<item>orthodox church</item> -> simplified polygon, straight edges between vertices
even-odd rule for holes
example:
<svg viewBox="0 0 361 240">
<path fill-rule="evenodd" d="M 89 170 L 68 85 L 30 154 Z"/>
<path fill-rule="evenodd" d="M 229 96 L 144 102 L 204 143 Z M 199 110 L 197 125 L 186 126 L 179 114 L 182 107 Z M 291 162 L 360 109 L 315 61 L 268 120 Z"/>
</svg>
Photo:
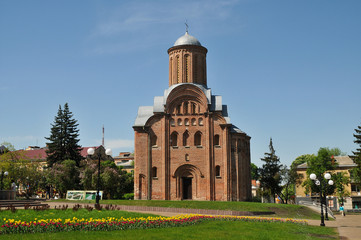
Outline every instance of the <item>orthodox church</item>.
<svg viewBox="0 0 361 240">
<path fill-rule="evenodd" d="M 213 95 L 207 84 L 206 55 L 208 50 L 194 37 L 187 33 L 177 39 L 173 46 L 168 49 L 169 59 L 169 88 L 164 91 L 164 96 L 155 96 L 153 106 L 140 106 L 133 128 L 135 132 L 135 150 L 134 183 L 135 199 L 180 200 L 240 201 L 245 201 L 251 199 L 250 148 L 250 137 L 231 123 L 227 110 L 227 105 L 223 105 L 221 96 Z"/>
</svg>

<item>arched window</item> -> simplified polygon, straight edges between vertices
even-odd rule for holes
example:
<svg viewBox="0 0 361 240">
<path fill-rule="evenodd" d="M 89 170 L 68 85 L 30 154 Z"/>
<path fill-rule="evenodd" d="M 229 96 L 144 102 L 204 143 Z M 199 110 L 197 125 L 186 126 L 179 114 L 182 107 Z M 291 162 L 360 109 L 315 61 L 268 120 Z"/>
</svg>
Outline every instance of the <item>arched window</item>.
<svg viewBox="0 0 361 240">
<path fill-rule="evenodd" d="M 185 82 L 187 83 L 189 82 L 190 70 L 190 57 L 189 55 L 185 55 Z"/>
<path fill-rule="evenodd" d="M 182 125 L 182 119 L 178 119 L 177 121 L 177 125 L 180 126 Z"/>
<path fill-rule="evenodd" d="M 219 140 L 219 136 L 217 133 L 214 137 L 214 145 L 219 146 L 220 144 Z"/>
<path fill-rule="evenodd" d="M 188 114 L 188 102 L 185 102 L 184 105 L 183 112 L 184 114 Z"/>
<path fill-rule="evenodd" d="M 187 126 L 189 126 L 189 119 L 187 117 L 184 121 L 184 125 Z"/>
<path fill-rule="evenodd" d="M 199 118 L 198 121 L 200 126 L 203 126 L 203 118 Z"/>
<path fill-rule="evenodd" d="M 151 146 L 157 146 L 157 136 L 153 134 L 151 136 Z"/>
<path fill-rule="evenodd" d="M 152 176 L 153 178 L 157 178 L 157 167 L 153 167 L 152 170 Z"/>
<path fill-rule="evenodd" d="M 197 146 L 201 146 L 202 144 L 202 136 L 201 131 L 200 133 L 199 131 L 195 133 L 194 138 L 194 145 Z"/>
<path fill-rule="evenodd" d="M 181 105 L 178 105 L 176 109 L 176 114 L 181 114 Z"/>
<path fill-rule="evenodd" d="M 178 146 L 178 141 L 177 143 L 178 138 L 178 134 L 177 132 L 173 132 L 171 135 L 170 144 L 172 146 Z"/>
<path fill-rule="evenodd" d="M 194 103 L 192 103 L 191 108 L 192 114 L 196 114 L 196 104 Z"/>
<path fill-rule="evenodd" d="M 220 167 L 221 166 L 217 165 L 215 171 L 215 175 L 216 177 L 220 177 L 221 175 L 220 171 Z"/>
<path fill-rule="evenodd" d="M 172 118 L 170 121 L 170 125 L 173 126 L 175 126 L 175 120 Z"/>
<path fill-rule="evenodd" d="M 189 135 L 188 131 L 185 131 L 183 135 L 183 146 L 188 146 L 188 141 Z"/>
<path fill-rule="evenodd" d="M 177 66 L 177 83 L 180 83 L 180 66 L 179 62 L 180 64 L 180 60 L 179 56 L 175 57 L 178 59 L 176 59 L 177 63 L 176 62 Z"/>
<path fill-rule="evenodd" d="M 169 74 L 173 85 L 174 81 L 173 83 L 174 80 L 173 75 L 173 58 L 170 58 L 169 65 Z"/>
<path fill-rule="evenodd" d="M 194 117 L 191 121 L 192 126 L 196 126 L 196 119 Z"/>
<path fill-rule="evenodd" d="M 198 75 L 197 77 L 198 69 L 198 56 L 196 55 L 194 56 L 193 69 L 193 80 L 194 78 L 193 82 L 196 83 L 198 82 Z"/>
</svg>

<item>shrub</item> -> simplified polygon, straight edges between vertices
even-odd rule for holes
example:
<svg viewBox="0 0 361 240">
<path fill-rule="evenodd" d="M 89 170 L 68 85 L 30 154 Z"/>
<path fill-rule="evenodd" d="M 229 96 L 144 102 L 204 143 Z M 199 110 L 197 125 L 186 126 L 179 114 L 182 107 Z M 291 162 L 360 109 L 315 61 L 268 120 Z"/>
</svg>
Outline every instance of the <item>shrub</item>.
<svg viewBox="0 0 361 240">
<path fill-rule="evenodd" d="M 128 200 L 134 200 L 134 193 L 128 193 L 124 194 L 122 198 Z"/>
</svg>

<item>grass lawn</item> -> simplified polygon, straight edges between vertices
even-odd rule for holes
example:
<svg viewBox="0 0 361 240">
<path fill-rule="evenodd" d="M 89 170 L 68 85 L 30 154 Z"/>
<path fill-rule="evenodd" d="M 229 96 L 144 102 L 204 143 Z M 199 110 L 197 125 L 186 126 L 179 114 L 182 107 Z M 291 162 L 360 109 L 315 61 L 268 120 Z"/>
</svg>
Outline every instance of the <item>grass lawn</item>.
<svg viewBox="0 0 361 240">
<path fill-rule="evenodd" d="M 83 240 L 100 239 L 279 239 L 335 239 L 339 239 L 335 229 L 325 227 L 311 226 L 288 223 L 272 223 L 252 222 L 230 221 L 206 221 L 196 225 L 180 227 L 155 229 L 143 229 L 105 232 L 103 231 L 81 231 L 53 233 L 20 234 L 0 235 L 0 239 L 79 239 Z M 99 211 L 95 210 L 89 211 L 85 209 L 80 209 L 74 212 L 72 209 L 64 210 L 58 210 L 53 209 L 45 211 L 25 210 L 18 210 L 14 213 L 7 211 L 0 211 L 0 225 L 2 225 L 4 218 L 28 221 L 34 220 L 35 218 L 39 219 L 60 218 L 64 219 L 73 217 L 82 218 L 128 217 L 146 217 L 150 214 L 135 213 L 131 212 L 105 210 Z"/>
<path fill-rule="evenodd" d="M 98 210 L 89 211 L 85 209 L 79 209 L 78 211 L 74 211 L 71 209 L 63 210 L 59 210 L 52 209 L 43 211 L 27 210 L 17 210 L 14 214 L 10 211 L 0 211 L 0 225 L 4 224 L 4 218 L 11 219 L 20 220 L 29 222 L 30 221 L 34 221 L 35 218 L 39 219 L 54 219 L 59 218 L 64 219 L 76 217 L 77 218 L 83 218 L 87 219 L 92 218 L 121 217 L 127 218 L 130 217 L 134 218 L 137 217 L 143 217 L 154 216 L 150 214 L 145 214 L 132 212 L 120 211 L 114 211 L 108 210 L 96 211 Z"/>
<path fill-rule="evenodd" d="M 262 223 L 240 222 L 206 222 L 191 226 L 159 229 L 146 229 L 119 231 L 103 232 L 72 232 L 50 233 L 27 234 L 17 235 L 0 235 L 0 239 L 42 239 L 46 240 L 69 239 L 89 240 L 94 239 L 169 239 L 251 239 L 288 239 L 298 239 L 302 240 L 309 239 L 338 239 L 335 229 L 322 227 L 310 226 L 286 223 Z"/>
<path fill-rule="evenodd" d="M 266 212 L 270 211 L 275 212 L 277 217 L 287 218 L 308 219 L 319 219 L 319 214 L 313 211 L 306 207 L 298 205 L 277 204 L 267 203 L 245 202 L 230 202 L 208 201 L 182 201 L 150 200 L 101 200 L 100 204 L 126 205 L 149 206 L 158 207 L 179 208 L 202 209 L 228 210 L 239 211 L 262 212 Z M 90 201 L 84 200 L 86 201 L 76 201 L 80 203 L 85 203 L 94 204 L 94 201 Z M 62 199 L 55 201 L 64 202 L 75 202 Z"/>
</svg>

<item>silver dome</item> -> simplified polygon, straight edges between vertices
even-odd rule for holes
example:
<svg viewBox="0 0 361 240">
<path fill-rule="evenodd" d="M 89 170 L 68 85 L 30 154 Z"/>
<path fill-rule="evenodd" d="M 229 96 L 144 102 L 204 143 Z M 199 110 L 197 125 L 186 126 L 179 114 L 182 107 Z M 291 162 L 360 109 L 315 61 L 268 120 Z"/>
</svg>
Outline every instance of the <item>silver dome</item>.
<svg viewBox="0 0 361 240">
<path fill-rule="evenodd" d="M 194 37 L 188 34 L 188 32 L 187 31 L 184 35 L 177 39 L 175 43 L 174 42 L 174 46 L 185 45 L 193 45 L 202 46 L 200 42 Z"/>
</svg>

